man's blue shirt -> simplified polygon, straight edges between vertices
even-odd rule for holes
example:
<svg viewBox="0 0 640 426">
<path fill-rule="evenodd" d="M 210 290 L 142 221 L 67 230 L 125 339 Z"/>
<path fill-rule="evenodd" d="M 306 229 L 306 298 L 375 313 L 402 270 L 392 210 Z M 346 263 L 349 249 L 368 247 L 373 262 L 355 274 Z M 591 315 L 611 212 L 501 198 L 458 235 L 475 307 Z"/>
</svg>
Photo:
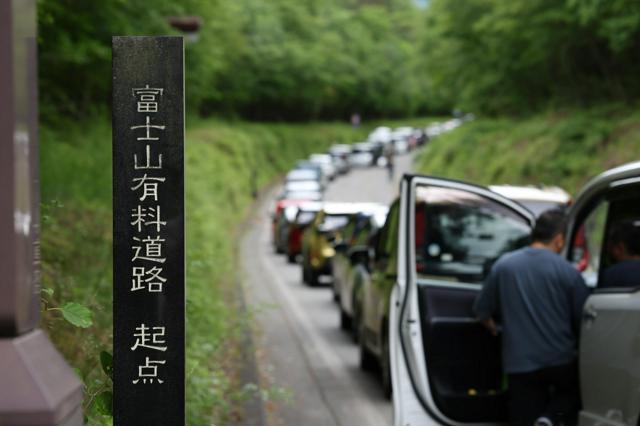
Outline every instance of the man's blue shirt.
<svg viewBox="0 0 640 426">
<path fill-rule="evenodd" d="M 580 273 L 560 256 L 547 249 L 527 247 L 504 255 L 495 263 L 474 305 L 474 313 L 482 320 L 492 317 L 502 324 L 502 348 L 504 369 L 506 373 L 523 373 L 572 362 L 576 358 L 578 336 L 583 306 L 589 292 Z"/>
</svg>

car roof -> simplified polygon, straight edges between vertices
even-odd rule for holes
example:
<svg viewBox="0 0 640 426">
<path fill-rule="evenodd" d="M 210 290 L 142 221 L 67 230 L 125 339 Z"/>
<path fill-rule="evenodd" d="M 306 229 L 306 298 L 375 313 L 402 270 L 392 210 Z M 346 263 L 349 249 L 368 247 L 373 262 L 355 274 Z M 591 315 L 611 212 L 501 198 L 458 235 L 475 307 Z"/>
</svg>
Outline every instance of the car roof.
<svg viewBox="0 0 640 426">
<path fill-rule="evenodd" d="M 373 213 L 377 211 L 386 208 L 386 206 L 380 204 L 374 203 L 369 203 L 361 202 L 363 203 L 343 202 L 325 202 L 322 209 L 326 214 L 354 214 L 364 212 L 371 212 Z"/>
<path fill-rule="evenodd" d="M 569 193 L 560 187 L 554 186 L 543 187 L 529 186 L 501 185 L 492 185 L 488 187 L 493 191 L 516 201 L 531 201 L 550 202 L 562 204 L 568 203 L 571 199 Z"/>
<path fill-rule="evenodd" d="M 310 176 L 312 175 L 317 177 L 318 173 L 317 169 L 307 168 L 305 169 L 294 169 L 288 172 L 286 177 L 289 178 L 289 177 L 302 176 Z"/>
</svg>

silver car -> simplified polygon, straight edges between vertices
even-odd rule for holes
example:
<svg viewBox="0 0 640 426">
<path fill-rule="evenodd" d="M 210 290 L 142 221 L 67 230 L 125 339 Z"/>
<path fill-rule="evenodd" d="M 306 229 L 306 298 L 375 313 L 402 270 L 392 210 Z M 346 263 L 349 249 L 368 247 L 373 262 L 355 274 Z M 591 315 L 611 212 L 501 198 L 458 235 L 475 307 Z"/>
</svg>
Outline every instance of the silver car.
<svg viewBox="0 0 640 426">
<path fill-rule="evenodd" d="M 460 182 L 422 176 L 407 176 L 402 180 L 398 228 L 397 273 L 389 301 L 389 345 L 395 426 L 418 425 L 460 425 L 474 423 L 495 424 L 505 421 L 508 384 L 503 380 L 498 339 L 492 338 L 473 317 L 471 306 L 492 261 L 509 249 L 521 245 L 535 221 L 535 215 L 519 203 L 486 188 Z M 624 225 L 627 236 L 640 234 L 640 161 L 610 170 L 593 179 L 579 194 L 569 209 L 567 244 L 563 254 L 569 261 L 577 258 L 574 250 L 588 251 L 588 266 L 580 268 L 594 290 L 585 303 L 580 333 L 579 356 L 582 408 L 579 415 L 579 425 L 638 425 L 640 409 L 640 272 L 624 275 L 609 273 L 624 263 L 640 271 L 640 256 L 623 258 L 617 244 L 635 245 L 634 252 L 640 246 L 620 232 Z M 429 209 L 429 226 L 416 222 L 418 205 Z M 437 235 L 433 233 L 434 225 L 439 226 Z"/>
</svg>

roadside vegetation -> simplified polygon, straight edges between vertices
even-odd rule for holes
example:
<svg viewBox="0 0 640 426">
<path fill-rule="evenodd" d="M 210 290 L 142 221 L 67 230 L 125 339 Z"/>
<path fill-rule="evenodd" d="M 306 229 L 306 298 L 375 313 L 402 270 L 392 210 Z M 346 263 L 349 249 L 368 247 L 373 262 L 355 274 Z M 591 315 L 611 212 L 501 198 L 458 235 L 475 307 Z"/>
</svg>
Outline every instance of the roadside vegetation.
<svg viewBox="0 0 640 426">
<path fill-rule="evenodd" d="M 239 418 L 238 404 L 253 391 L 269 398 L 270 390 L 251 386 L 242 388 L 238 382 L 241 331 L 248 318 L 238 314 L 235 289 L 237 285 L 235 248 L 241 222 L 247 217 L 254 189 L 264 187 L 293 165 L 296 160 L 326 148 L 333 142 L 351 143 L 363 138 L 372 126 L 354 129 L 346 123 L 286 124 L 228 123 L 219 121 L 191 119 L 186 136 L 187 299 L 187 418 L 190 425 L 231 424 Z M 111 140 L 109 121 L 101 114 L 80 124 L 64 123 L 55 128 L 45 126 L 41 131 L 43 306 L 42 326 L 83 380 L 86 394 L 84 405 L 89 424 L 110 424 L 110 398 L 111 384 L 104 358 L 112 351 Z M 59 309 L 70 303 L 86 308 L 77 321 L 70 322 Z"/>
<path fill-rule="evenodd" d="M 591 178 L 609 168 L 640 159 L 640 113 L 635 109 L 619 104 L 611 104 L 585 109 L 553 110 L 523 118 L 504 117 L 500 118 L 482 118 L 466 123 L 454 131 L 443 134 L 429 144 L 417 161 L 417 170 L 422 173 L 459 179 L 481 184 L 508 184 L 559 185 L 574 195 Z"/>
</svg>

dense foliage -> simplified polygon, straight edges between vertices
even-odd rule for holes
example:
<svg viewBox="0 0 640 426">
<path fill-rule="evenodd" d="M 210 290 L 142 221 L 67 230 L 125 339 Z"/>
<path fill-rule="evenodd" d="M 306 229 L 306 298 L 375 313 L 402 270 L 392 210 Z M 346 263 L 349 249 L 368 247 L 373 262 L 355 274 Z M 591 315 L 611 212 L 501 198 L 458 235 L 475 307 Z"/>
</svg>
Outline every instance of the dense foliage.
<svg viewBox="0 0 640 426">
<path fill-rule="evenodd" d="M 240 115 L 249 118 L 294 120 L 324 118 L 348 118 L 351 113 L 359 112 L 366 117 L 377 115 L 409 115 L 424 107 L 420 74 L 417 70 L 416 28 L 420 26 L 418 9 L 408 0 L 365 1 L 353 0 L 248 0 L 232 1 L 186 0 L 178 2 L 171 0 L 106 0 L 96 7 L 93 3 L 79 0 L 39 0 L 41 91 L 46 119 L 51 109 L 74 115 L 110 102 L 110 44 L 112 35 L 136 35 L 179 34 L 167 24 L 167 16 L 199 15 L 203 23 L 197 41 L 186 45 L 187 102 L 191 109 L 206 114 Z"/>
<path fill-rule="evenodd" d="M 39 0 L 41 89 L 45 119 L 55 119 L 55 112 L 76 116 L 109 103 L 110 79 L 110 40 L 112 35 L 179 34 L 167 24 L 167 17 L 197 15 L 203 20 L 198 41 L 186 45 L 187 95 L 189 109 L 207 115 L 239 116 L 255 119 L 302 120 L 324 118 L 346 118 L 357 111 L 366 116 L 409 116 L 419 112 L 448 111 L 455 107 L 480 113 L 522 112 L 551 105 L 578 105 L 610 100 L 629 100 L 640 93 L 640 3 L 635 0 L 430 0 L 424 8 L 411 0 L 216 0 L 131 0 L 105 0 L 97 8 L 93 3 L 79 0 Z"/>
<path fill-rule="evenodd" d="M 422 50 L 432 106 L 455 106 L 479 112 L 498 113 L 519 113 L 553 104 L 589 104 L 613 99 L 628 100 L 636 98 L 640 92 L 640 84 L 637 76 L 640 71 L 640 2 L 633 0 L 509 0 L 432 0 L 427 12 Z"/>
</svg>

